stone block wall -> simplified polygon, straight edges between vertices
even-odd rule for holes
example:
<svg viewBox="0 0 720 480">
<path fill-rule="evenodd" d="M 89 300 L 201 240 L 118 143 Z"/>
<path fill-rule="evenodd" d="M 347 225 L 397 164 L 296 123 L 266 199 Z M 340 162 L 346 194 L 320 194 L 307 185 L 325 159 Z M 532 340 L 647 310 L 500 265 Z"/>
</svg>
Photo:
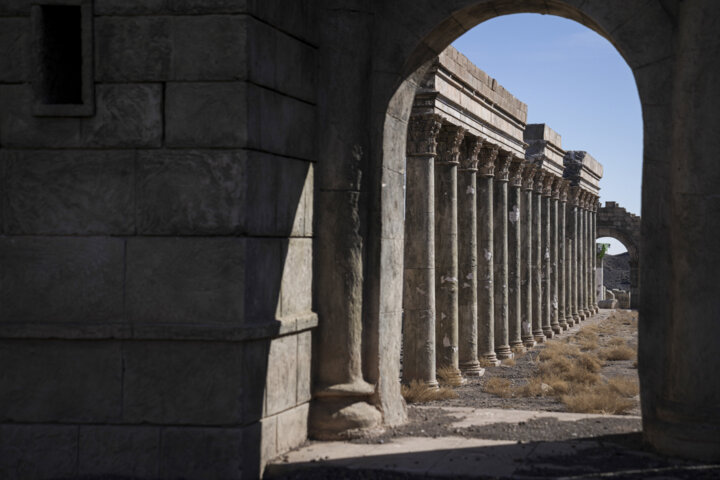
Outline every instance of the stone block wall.
<svg viewBox="0 0 720 480">
<path fill-rule="evenodd" d="M 0 366 L 0 477 L 10 479 L 62 478 L 111 474 L 145 478 L 253 478 L 266 460 L 305 440 L 311 381 L 311 335 L 318 321 L 311 304 L 314 166 L 315 160 L 315 44 L 310 1 L 144 1 L 94 0 L 92 20 L 94 114 L 87 116 L 35 116 L 32 8 L 27 0 L 0 3 Z"/>
</svg>

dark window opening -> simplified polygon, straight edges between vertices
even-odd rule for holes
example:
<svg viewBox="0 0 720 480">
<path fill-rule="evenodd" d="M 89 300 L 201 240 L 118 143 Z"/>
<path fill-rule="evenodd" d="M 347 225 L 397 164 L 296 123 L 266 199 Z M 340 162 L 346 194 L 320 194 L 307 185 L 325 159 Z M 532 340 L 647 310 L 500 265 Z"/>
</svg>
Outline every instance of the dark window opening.
<svg viewBox="0 0 720 480">
<path fill-rule="evenodd" d="M 40 101 L 45 104 L 82 104 L 82 45 L 81 6 L 51 5 L 41 6 L 41 36 L 40 40 L 41 76 Z"/>
</svg>

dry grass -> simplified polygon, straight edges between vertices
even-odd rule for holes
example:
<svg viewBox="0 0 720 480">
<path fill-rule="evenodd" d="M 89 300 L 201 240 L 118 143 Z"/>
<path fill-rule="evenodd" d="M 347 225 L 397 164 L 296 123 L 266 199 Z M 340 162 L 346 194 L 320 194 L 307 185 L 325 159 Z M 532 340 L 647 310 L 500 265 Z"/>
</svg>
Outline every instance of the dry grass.
<svg viewBox="0 0 720 480">
<path fill-rule="evenodd" d="M 639 394 L 639 384 L 637 378 L 626 376 L 624 377 L 617 377 L 609 379 L 608 384 L 611 389 L 618 394 L 627 397 L 633 397 Z"/>
<path fill-rule="evenodd" d="M 436 372 L 437 379 L 441 386 L 456 387 L 463 385 L 463 380 L 460 374 L 453 367 L 449 366 L 444 366 L 438 368 Z"/>
<path fill-rule="evenodd" d="M 636 351 L 632 348 L 626 345 L 621 345 L 605 348 L 600 352 L 600 356 L 606 360 L 613 361 L 626 360 L 630 360 L 636 357 Z"/>
<path fill-rule="evenodd" d="M 510 358 L 502 360 L 502 365 L 509 366 L 515 366 L 516 364 L 516 360 L 513 358 Z"/>
<path fill-rule="evenodd" d="M 457 394 L 453 389 L 445 387 L 435 388 L 430 387 L 423 382 L 414 380 L 408 385 L 401 385 L 401 394 L 407 403 L 424 403 L 432 401 L 457 398 Z"/>
<path fill-rule="evenodd" d="M 632 409 L 635 405 L 634 401 L 624 397 L 616 392 L 608 385 L 602 385 L 592 389 L 583 390 L 561 396 L 561 400 L 570 412 L 581 413 L 622 414 Z"/>
<path fill-rule="evenodd" d="M 508 398 L 512 396 L 514 391 L 513 390 L 510 380 L 502 378 L 496 377 L 492 377 L 487 380 L 484 387 L 485 392 L 504 398 Z"/>
</svg>

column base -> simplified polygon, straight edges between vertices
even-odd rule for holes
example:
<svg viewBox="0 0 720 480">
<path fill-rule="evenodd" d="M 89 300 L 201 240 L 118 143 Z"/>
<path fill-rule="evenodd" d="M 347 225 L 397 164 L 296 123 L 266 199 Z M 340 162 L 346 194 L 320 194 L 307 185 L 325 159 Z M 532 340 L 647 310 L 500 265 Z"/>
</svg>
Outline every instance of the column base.
<svg viewBox="0 0 720 480">
<path fill-rule="evenodd" d="M 474 378 L 483 376 L 485 372 L 485 369 L 481 367 L 479 361 L 477 360 L 463 364 L 460 364 L 460 369 L 462 373 L 465 377 L 472 377 Z"/>
<path fill-rule="evenodd" d="M 536 346 L 536 342 L 534 338 L 531 336 L 527 336 L 529 337 L 523 337 L 523 344 L 527 349 L 532 348 Z"/>
<path fill-rule="evenodd" d="M 533 332 L 533 334 L 534 340 L 538 343 L 544 343 L 546 340 L 546 336 L 545 336 L 543 331 L 541 330 L 537 330 Z"/>
<path fill-rule="evenodd" d="M 501 362 L 497 357 L 495 353 L 491 353 L 493 354 L 485 354 L 481 356 L 480 362 L 481 366 L 486 367 L 500 366 Z"/>
<path fill-rule="evenodd" d="M 567 318 L 566 316 L 566 323 L 568 327 L 568 329 L 573 327 L 575 324 L 576 323 L 573 317 L 572 316 L 568 316 Z"/>
<path fill-rule="evenodd" d="M 559 324 L 555 324 L 551 325 L 551 328 L 554 333 L 554 334 L 558 335 L 561 334 L 563 330 L 562 326 L 558 323 Z"/>
<path fill-rule="evenodd" d="M 463 376 L 459 368 L 455 367 L 446 368 L 444 375 L 448 376 L 447 377 L 447 383 L 454 385 L 463 385 L 467 383 L 467 380 Z"/>
<path fill-rule="evenodd" d="M 585 320 L 586 318 L 584 312 L 578 312 L 577 317 L 577 323 L 579 323 Z"/>
<path fill-rule="evenodd" d="M 543 328 L 543 333 L 547 339 L 551 339 L 554 337 L 554 333 L 552 329 L 553 328 Z"/>
<path fill-rule="evenodd" d="M 514 354 L 522 354 L 527 352 L 527 350 L 524 345 L 522 341 L 515 341 L 510 344 L 511 349 Z"/>
<path fill-rule="evenodd" d="M 503 346 L 496 347 L 496 355 L 498 359 L 509 359 L 514 357 L 514 355 L 509 345 L 501 345 Z"/>
<path fill-rule="evenodd" d="M 586 318 L 590 318 L 592 315 L 591 311 L 587 308 L 585 308 L 584 311 Z"/>
<path fill-rule="evenodd" d="M 565 318 L 562 318 L 559 322 L 559 324 L 561 331 L 566 331 L 568 330 L 570 326 Z"/>
<path fill-rule="evenodd" d="M 312 400 L 309 418 L 309 435 L 313 438 L 321 440 L 335 440 L 355 438 L 364 435 L 368 430 L 377 431 L 382 430 L 382 415 L 380 411 L 370 404 L 355 397 L 322 397 Z"/>
</svg>

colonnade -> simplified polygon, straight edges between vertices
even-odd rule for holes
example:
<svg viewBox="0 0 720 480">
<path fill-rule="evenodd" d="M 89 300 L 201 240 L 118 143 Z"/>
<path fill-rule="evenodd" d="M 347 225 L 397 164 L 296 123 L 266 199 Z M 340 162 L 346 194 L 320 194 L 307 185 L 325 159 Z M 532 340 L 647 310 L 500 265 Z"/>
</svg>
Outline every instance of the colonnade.
<svg viewBox="0 0 720 480">
<path fill-rule="evenodd" d="M 583 187 L 576 168 L 564 170 L 562 177 L 550 171 L 540 162 L 522 157 L 485 138 L 481 138 L 433 113 L 411 115 L 408 132 L 406 177 L 403 352 L 403 381 L 420 380 L 432 386 L 437 385 L 436 368 L 447 366 L 456 377 L 481 375 L 484 366 L 493 366 L 566 330 L 598 312 L 594 281 L 597 196 Z"/>
</svg>

